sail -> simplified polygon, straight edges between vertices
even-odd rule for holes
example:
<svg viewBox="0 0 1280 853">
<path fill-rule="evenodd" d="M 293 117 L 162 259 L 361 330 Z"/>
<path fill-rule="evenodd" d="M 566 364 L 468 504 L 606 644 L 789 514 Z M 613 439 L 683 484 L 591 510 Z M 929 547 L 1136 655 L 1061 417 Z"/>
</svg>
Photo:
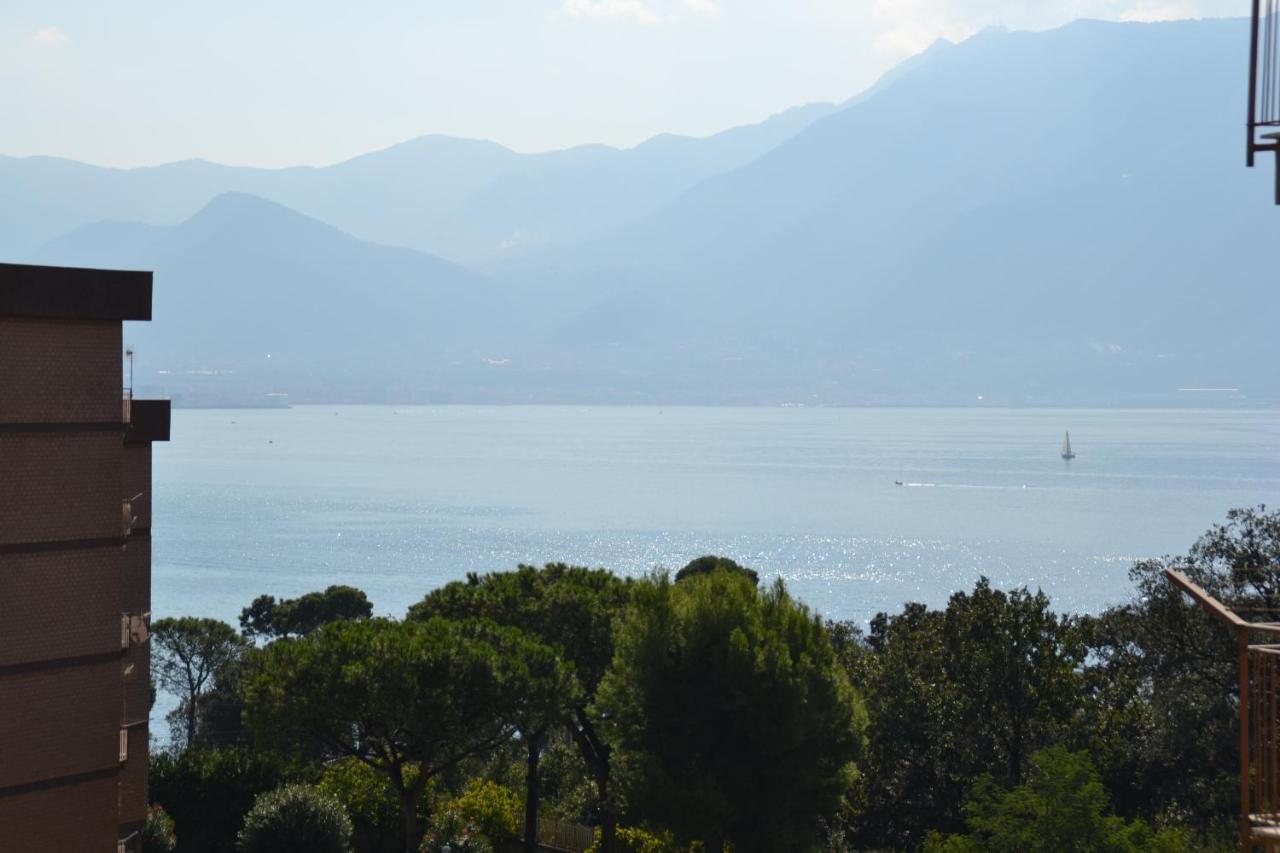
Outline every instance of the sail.
<svg viewBox="0 0 1280 853">
<path fill-rule="evenodd" d="M 1061 454 L 1063 458 L 1070 458 L 1074 456 L 1071 447 L 1069 433 L 1069 431 L 1065 433 L 1062 445 Z"/>
</svg>

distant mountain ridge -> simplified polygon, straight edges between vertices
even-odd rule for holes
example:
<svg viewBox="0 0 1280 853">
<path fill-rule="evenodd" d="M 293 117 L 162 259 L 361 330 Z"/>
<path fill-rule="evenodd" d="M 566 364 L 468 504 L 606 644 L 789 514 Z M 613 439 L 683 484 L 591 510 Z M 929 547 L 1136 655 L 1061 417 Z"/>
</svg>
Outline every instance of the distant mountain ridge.
<svg viewBox="0 0 1280 853">
<path fill-rule="evenodd" d="M 429 135 L 328 166 L 269 169 L 225 166 L 198 159 L 135 169 L 104 168 L 57 158 L 0 156 L 0 226 L 0 257 L 22 257 L 54 238 L 96 220 L 130 220 L 165 226 L 184 220 L 222 192 L 242 192 L 273 200 L 371 241 L 420 249 L 483 267 L 520 245 L 581 234 L 643 216 L 705 177 L 752 160 L 835 107 L 824 103 L 792 109 L 757 124 L 734 128 L 704 139 L 663 135 L 628 150 L 592 145 L 533 155 L 519 154 L 493 142 Z"/>
<path fill-rule="evenodd" d="M 176 228 L 117 223 L 90 224 L 45 245 L 36 260 L 156 268 L 157 319 L 146 332 L 150 364 L 218 372 L 220 387 L 287 390 L 297 399 L 629 402 L 1183 405 L 1201 400 L 1177 389 L 1208 386 L 1240 389 L 1214 402 L 1273 404 L 1280 399 L 1274 249 L 1280 222 L 1265 183 L 1243 169 L 1239 128 L 1244 94 L 1239 63 L 1247 22 L 1209 20 L 1154 24 L 1081 22 L 1043 33 L 986 31 L 959 45 L 938 44 L 838 108 L 822 105 L 700 141 L 661 136 L 626 152 L 590 147 L 543 155 L 510 169 L 505 149 L 480 143 L 466 173 L 449 172 L 450 152 L 470 143 L 431 137 L 348 162 L 325 180 L 376 187 L 332 196 L 314 189 L 312 170 L 285 170 L 275 177 L 312 188 L 309 204 L 415 233 L 424 218 L 397 218 L 400 204 L 448 208 L 432 235 L 483 275 L 420 252 L 364 241 L 260 199 L 225 195 Z M 0 160 L 0 220 L 21 221 L 4 194 L 52 184 L 9 176 Z M 67 199 L 46 192 L 32 221 L 47 224 Z M 210 385 L 196 372 L 183 393 L 207 394 Z M 206 180 L 207 165 L 187 164 L 190 174 Z M 201 333 L 203 317 L 226 334 Z"/>
</svg>

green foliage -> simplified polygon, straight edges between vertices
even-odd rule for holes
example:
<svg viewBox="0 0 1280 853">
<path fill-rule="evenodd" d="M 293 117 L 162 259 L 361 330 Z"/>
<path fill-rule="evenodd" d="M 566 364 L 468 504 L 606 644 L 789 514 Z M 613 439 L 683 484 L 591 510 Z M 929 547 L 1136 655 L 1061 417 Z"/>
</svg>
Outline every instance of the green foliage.
<svg viewBox="0 0 1280 853">
<path fill-rule="evenodd" d="M 639 827 L 619 827 L 617 831 L 617 853 L 682 853 L 686 849 L 678 845 L 674 837 L 669 831 L 655 832 Z M 598 840 L 587 849 L 586 853 L 600 853 L 601 848 Z"/>
<path fill-rule="evenodd" d="M 177 847 L 174 820 L 167 814 L 162 806 L 152 805 L 148 810 L 146 821 L 141 833 L 141 841 L 142 853 L 174 853 Z"/>
<path fill-rule="evenodd" d="M 855 773 L 854 762 L 862 754 L 865 710 L 838 663 L 823 624 L 789 596 L 780 582 L 761 594 L 746 576 L 717 570 L 673 585 L 664 574 L 636 586 L 628 612 L 617 627 L 615 658 L 599 689 L 598 701 L 629 760 L 634 811 L 657 825 L 668 826 L 683 840 L 703 839 L 712 850 L 727 840 L 739 851 L 804 849 L 816 840 L 817 819 L 832 812 Z"/>
<path fill-rule="evenodd" d="M 539 754 L 556 724 L 567 726 L 596 789 L 595 810 L 607 835 L 612 825 L 615 806 L 610 790 L 612 747 L 604 738 L 592 701 L 613 655 L 613 621 L 628 599 L 631 584 L 609 572 L 550 563 L 541 569 L 523 565 L 514 572 L 468 575 L 466 582 L 453 582 L 430 593 L 408 611 L 410 621 L 441 617 L 457 620 L 484 620 L 517 629 L 550 650 L 569 667 L 572 684 L 542 667 L 543 675 L 536 684 L 543 699 L 531 701 L 521 712 L 516 724 L 533 752 L 529 757 L 534 771 L 526 774 L 526 784 L 538 779 Z M 526 797 L 536 811 L 539 801 L 538 790 L 529 784 Z"/>
<path fill-rule="evenodd" d="M 340 802 L 333 796 L 315 787 L 304 785 L 288 785 L 260 795 L 245 819 L 243 827 L 237 837 L 237 853 L 348 853 L 352 832 L 351 823 Z"/>
<path fill-rule="evenodd" d="M 1054 853 L 1066 850 L 1082 853 L 1176 853 L 1187 849 L 1185 839 L 1173 831 L 1156 833 L 1142 821 L 1127 822 L 1111 814 L 1108 796 L 1097 774 L 1084 753 L 1072 753 L 1060 745 L 1035 754 L 1027 783 L 1002 792 L 988 776 L 981 778 L 966 806 L 968 834 L 943 837 L 935 833 L 929 836 L 924 848 L 927 853 Z"/>
<path fill-rule="evenodd" d="M 276 600 L 272 595 L 261 595 L 242 611 L 239 620 L 241 629 L 246 636 L 272 639 L 290 636 L 305 636 L 323 625 L 336 621 L 366 619 L 372 615 L 372 605 L 363 591 L 346 585 L 333 585 L 320 592 L 308 593 L 295 599 Z"/>
<path fill-rule="evenodd" d="M 471 827 L 493 846 L 520 837 L 522 806 L 521 797 L 510 789 L 491 781 L 475 779 L 471 781 L 460 795 L 441 806 L 438 820 L 432 823 L 439 835 L 439 827 L 458 824 Z"/>
<path fill-rule="evenodd" d="M 1175 566 L 1213 595 L 1236 606 L 1278 611 L 1280 596 L 1280 513 L 1262 508 L 1230 510 L 1225 524 L 1216 525 L 1196 542 L 1185 557 L 1142 561 L 1129 573 L 1137 592 L 1132 603 L 1107 610 L 1102 616 L 1086 620 L 1096 661 L 1090 685 L 1098 707 L 1087 725 L 1095 734 L 1090 748 L 1120 811 L 1126 814 L 1174 814 L 1200 832 L 1211 832 L 1238 808 L 1237 751 L 1238 682 L 1234 636 L 1169 582 L 1163 570 Z"/>
<path fill-rule="evenodd" d="M 457 809 L 447 807 L 440 810 L 433 819 L 430 829 L 424 837 L 419 848 L 422 853 L 443 853 L 446 846 L 450 849 L 450 853 L 492 853 L 494 847 L 483 834 L 474 818 L 469 818 Z"/>
<path fill-rule="evenodd" d="M 276 788 L 284 780 L 281 766 L 267 755 L 237 749 L 193 750 L 176 753 L 163 752 L 150 755 L 149 792 L 152 803 L 160 805 L 176 824 L 180 853 L 232 853 L 235 845 L 235 834 L 259 794 Z"/>
<path fill-rule="evenodd" d="M 354 846 L 358 853 L 402 850 L 402 824 L 399 798 L 388 776 L 353 757 L 348 757 L 329 762 L 318 784 L 320 789 L 333 796 L 341 803 L 352 822 Z"/>
<path fill-rule="evenodd" d="M 406 623 L 376 619 L 330 623 L 305 638 L 279 640 L 256 652 L 243 688 L 251 727 L 261 742 L 298 755 L 317 750 L 329 758 L 356 757 L 387 775 L 400 800 L 407 847 L 417 843 L 416 810 L 430 778 L 467 757 L 486 752 L 509 737 L 511 709 L 520 703 L 525 682 L 511 671 L 523 658 L 512 651 L 522 646 L 519 634 L 492 626 L 482 628 L 438 619 Z M 493 644 L 500 638 L 505 653 L 501 654 Z"/>
<path fill-rule="evenodd" d="M 945 611 L 934 611 L 920 604 L 907 604 L 899 615 L 878 614 L 863 647 L 852 633 L 842 639 L 842 658 L 856 680 L 865 686 L 871 723 L 866 771 L 854 794 L 859 817 L 853 822 L 859 842 L 868 847 L 911 848 L 919 845 L 928 830 L 953 832 L 963 827 L 963 802 L 972 782 L 987 773 L 1014 787 L 1021 782 L 1032 752 L 1056 743 L 1069 732 L 1085 698 L 1081 670 L 1086 650 L 1073 620 L 1052 614 L 1047 597 L 1021 589 L 1007 593 L 993 589 L 984 577 L 971 593 L 953 594 Z"/>
<path fill-rule="evenodd" d="M 198 710 L 205 693 L 221 670 L 236 663 L 245 653 L 247 644 L 230 625 L 214 619 L 184 617 L 161 619 L 151 624 L 151 672 L 159 686 L 175 694 L 179 699 L 179 707 L 169 718 L 177 739 L 190 748 L 198 743 Z"/>
<path fill-rule="evenodd" d="M 692 560 L 677 572 L 675 576 L 676 582 L 715 571 L 727 571 L 739 574 L 749 579 L 753 584 L 758 586 L 759 577 L 757 572 L 749 568 L 743 567 L 733 560 L 728 558 L 711 555 L 707 555 Z"/>
</svg>

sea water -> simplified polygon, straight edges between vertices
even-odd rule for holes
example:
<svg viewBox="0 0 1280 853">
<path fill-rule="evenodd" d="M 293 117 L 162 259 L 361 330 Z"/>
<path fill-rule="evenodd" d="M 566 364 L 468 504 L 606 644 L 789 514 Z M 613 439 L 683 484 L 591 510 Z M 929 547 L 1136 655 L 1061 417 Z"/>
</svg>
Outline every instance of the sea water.
<svg viewBox="0 0 1280 853">
<path fill-rule="evenodd" d="M 1250 410 L 926 409 L 922 408 L 360 407 L 309 406 L 275 410 L 175 410 L 171 442 L 154 451 L 153 610 L 155 617 L 200 614 L 236 623 L 239 611 L 260 593 L 290 597 L 338 583 L 365 589 L 379 614 L 398 616 L 430 590 L 466 575 L 558 560 L 637 575 L 713 552 L 785 580 L 791 591 L 825 616 L 859 622 L 913 600 L 938 605 L 985 574 L 999 587 L 1043 588 L 1058 611 L 1091 612 L 1131 597 L 1128 571 L 1136 560 L 1183 552 L 1230 508 L 1280 501 L 1280 412 Z M 1067 429 L 1078 457 L 1067 463 L 1058 454 Z"/>
</svg>

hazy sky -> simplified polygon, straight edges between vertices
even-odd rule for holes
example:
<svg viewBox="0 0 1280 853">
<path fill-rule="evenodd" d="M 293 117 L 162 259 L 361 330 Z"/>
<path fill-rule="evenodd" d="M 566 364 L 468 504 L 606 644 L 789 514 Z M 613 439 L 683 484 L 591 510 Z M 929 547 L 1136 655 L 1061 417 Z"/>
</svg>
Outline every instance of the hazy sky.
<svg viewBox="0 0 1280 853">
<path fill-rule="evenodd" d="M 0 8 L 0 154 L 53 154 L 108 165 L 141 165 L 194 157 L 249 165 L 326 164 L 430 132 L 488 138 L 526 152 L 589 142 L 630 145 L 661 131 L 704 135 L 806 102 L 843 100 L 870 84 L 884 70 L 940 37 L 958 40 L 988 25 L 1041 30 L 1079 17 L 1148 20 L 1248 14 L 1247 0 L 368 0 L 219 0 L 210 4 L 159 0 L 5 0 Z"/>
</svg>

